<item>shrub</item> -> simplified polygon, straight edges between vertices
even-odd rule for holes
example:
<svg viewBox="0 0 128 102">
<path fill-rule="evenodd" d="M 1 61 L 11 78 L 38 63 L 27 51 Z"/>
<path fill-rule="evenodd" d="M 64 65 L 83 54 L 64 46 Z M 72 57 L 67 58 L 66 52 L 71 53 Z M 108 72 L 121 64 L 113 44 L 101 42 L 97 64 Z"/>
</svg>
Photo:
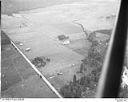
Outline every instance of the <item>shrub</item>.
<svg viewBox="0 0 128 102">
<path fill-rule="evenodd" d="M 46 58 L 46 61 L 50 62 L 50 58 Z"/>
<path fill-rule="evenodd" d="M 73 78 L 73 83 L 76 83 L 76 75 L 74 75 Z"/>
<path fill-rule="evenodd" d="M 83 73 L 84 69 L 84 64 L 82 63 L 80 67 L 80 73 Z"/>
<path fill-rule="evenodd" d="M 40 57 L 37 57 L 33 59 L 32 62 L 36 67 L 41 68 L 39 67 L 44 67 L 46 64 L 46 62 L 44 61 L 45 60 Z"/>
</svg>

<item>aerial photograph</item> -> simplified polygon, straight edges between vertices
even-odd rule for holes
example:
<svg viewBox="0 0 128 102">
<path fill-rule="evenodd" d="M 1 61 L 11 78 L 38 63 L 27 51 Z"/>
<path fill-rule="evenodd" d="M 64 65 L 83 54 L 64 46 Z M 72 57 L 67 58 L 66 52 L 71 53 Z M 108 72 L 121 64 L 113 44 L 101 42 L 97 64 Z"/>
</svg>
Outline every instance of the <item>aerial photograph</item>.
<svg viewBox="0 0 128 102">
<path fill-rule="evenodd" d="M 1 97 L 4 98 L 95 98 L 97 91 L 98 84 L 102 70 L 103 65 L 105 58 L 106 53 L 109 45 L 111 45 L 110 41 L 113 30 L 115 26 L 118 15 L 120 4 L 120 0 L 1 0 L 1 74 Z M 124 61 L 123 68 L 120 85 L 120 89 L 118 97 L 123 98 L 128 98 L 128 40 L 127 42 L 127 47 Z"/>
</svg>

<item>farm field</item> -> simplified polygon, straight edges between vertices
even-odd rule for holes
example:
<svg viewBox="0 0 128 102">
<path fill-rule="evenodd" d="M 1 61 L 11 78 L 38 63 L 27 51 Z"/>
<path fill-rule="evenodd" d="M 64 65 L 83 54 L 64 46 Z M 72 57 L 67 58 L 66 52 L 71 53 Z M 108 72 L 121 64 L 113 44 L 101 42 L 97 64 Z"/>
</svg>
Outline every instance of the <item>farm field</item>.
<svg viewBox="0 0 128 102">
<path fill-rule="evenodd" d="M 81 60 L 82 60 L 86 57 L 88 53 L 88 49 L 90 48 L 91 44 L 87 39 L 87 37 L 84 33 L 80 25 L 78 24 L 82 24 L 83 26 L 87 31 L 88 32 L 92 32 L 97 30 L 106 29 L 113 29 L 114 24 L 116 15 L 117 14 L 118 4 L 120 4 L 116 1 L 110 1 L 106 2 L 98 1 L 93 0 L 93 2 L 91 1 L 86 2 L 86 1 L 67 3 L 49 6 L 42 8 L 33 9 L 31 10 L 21 11 L 17 13 L 12 14 L 12 16 L 9 16 L 5 14 L 2 14 L 2 29 L 8 36 L 16 45 L 27 57 L 30 61 L 31 60 L 37 57 L 41 57 L 44 56 L 49 58 L 50 62 L 46 64 L 46 66 L 37 69 L 51 82 L 51 83 L 58 91 L 62 86 L 66 84 L 73 79 L 74 74 L 76 74 L 78 79 L 82 76 L 81 75 L 77 73 L 81 64 Z M 68 44 L 64 45 L 61 41 L 57 40 L 59 35 L 64 35 L 69 36 L 70 44 Z M 33 80 L 35 79 L 36 81 L 36 76 L 33 76 Z M 59 76 L 58 73 L 63 73 Z M 17 81 L 21 80 L 21 78 L 20 77 Z M 87 73 L 91 70 L 90 68 Z M 31 78 L 28 80 L 32 80 Z"/>
<path fill-rule="evenodd" d="M 5 44 L 7 45 L 2 45 L 1 60 L 2 58 L 1 63 L 1 96 L 3 98 L 32 98 L 36 97 L 43 98 L 50 97 L 57 98 L 57 97 L 49 88 L 44 81 L 43 82 L 31 67 L 25 60 L 14 48 L 11 44 Z"/>
</svg>

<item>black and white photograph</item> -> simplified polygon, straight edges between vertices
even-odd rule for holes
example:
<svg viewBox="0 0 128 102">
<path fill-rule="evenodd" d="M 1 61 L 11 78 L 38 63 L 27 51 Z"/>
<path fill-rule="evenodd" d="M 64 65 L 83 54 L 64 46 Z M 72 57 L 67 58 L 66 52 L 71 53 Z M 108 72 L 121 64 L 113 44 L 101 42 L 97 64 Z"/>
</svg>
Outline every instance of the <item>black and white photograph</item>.
<svg viewBox="0 0 128 102">
<path fill-rule="evenodd" d="M 128 98 L 128 4 L 127 0 L 1 0 L 1 69 L 0 73 L 1 77 L 1 98 L 17 98 L 21 99 L 30 98 L 36 98 L 45 99 L 43 98 L 57 99 L 61 98 L 65 99 L 76 99 L 78 98 L 83 100 L 86 99 L 106 98 L 113 99 L 117 102 L 116 98 L 120 98 L 121 102 L 128 102 L 128 100 L 122 100 Z"/>
</svg>

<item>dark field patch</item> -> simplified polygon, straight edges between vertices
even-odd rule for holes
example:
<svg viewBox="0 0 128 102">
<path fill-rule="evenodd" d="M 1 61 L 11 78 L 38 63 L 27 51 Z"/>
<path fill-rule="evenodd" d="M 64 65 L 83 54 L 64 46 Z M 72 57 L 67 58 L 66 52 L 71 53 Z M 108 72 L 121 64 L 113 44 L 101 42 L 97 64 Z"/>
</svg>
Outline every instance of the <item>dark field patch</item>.
<svg viewBox="0 0 128 102">
<path fill-rule="evenodd" d="M 101 33 L 109 35 L 111 35 L 112 31 L 112 29 L 105 29 L 101 30 L 97 30 L 93 32 Z"/>
</svg>

